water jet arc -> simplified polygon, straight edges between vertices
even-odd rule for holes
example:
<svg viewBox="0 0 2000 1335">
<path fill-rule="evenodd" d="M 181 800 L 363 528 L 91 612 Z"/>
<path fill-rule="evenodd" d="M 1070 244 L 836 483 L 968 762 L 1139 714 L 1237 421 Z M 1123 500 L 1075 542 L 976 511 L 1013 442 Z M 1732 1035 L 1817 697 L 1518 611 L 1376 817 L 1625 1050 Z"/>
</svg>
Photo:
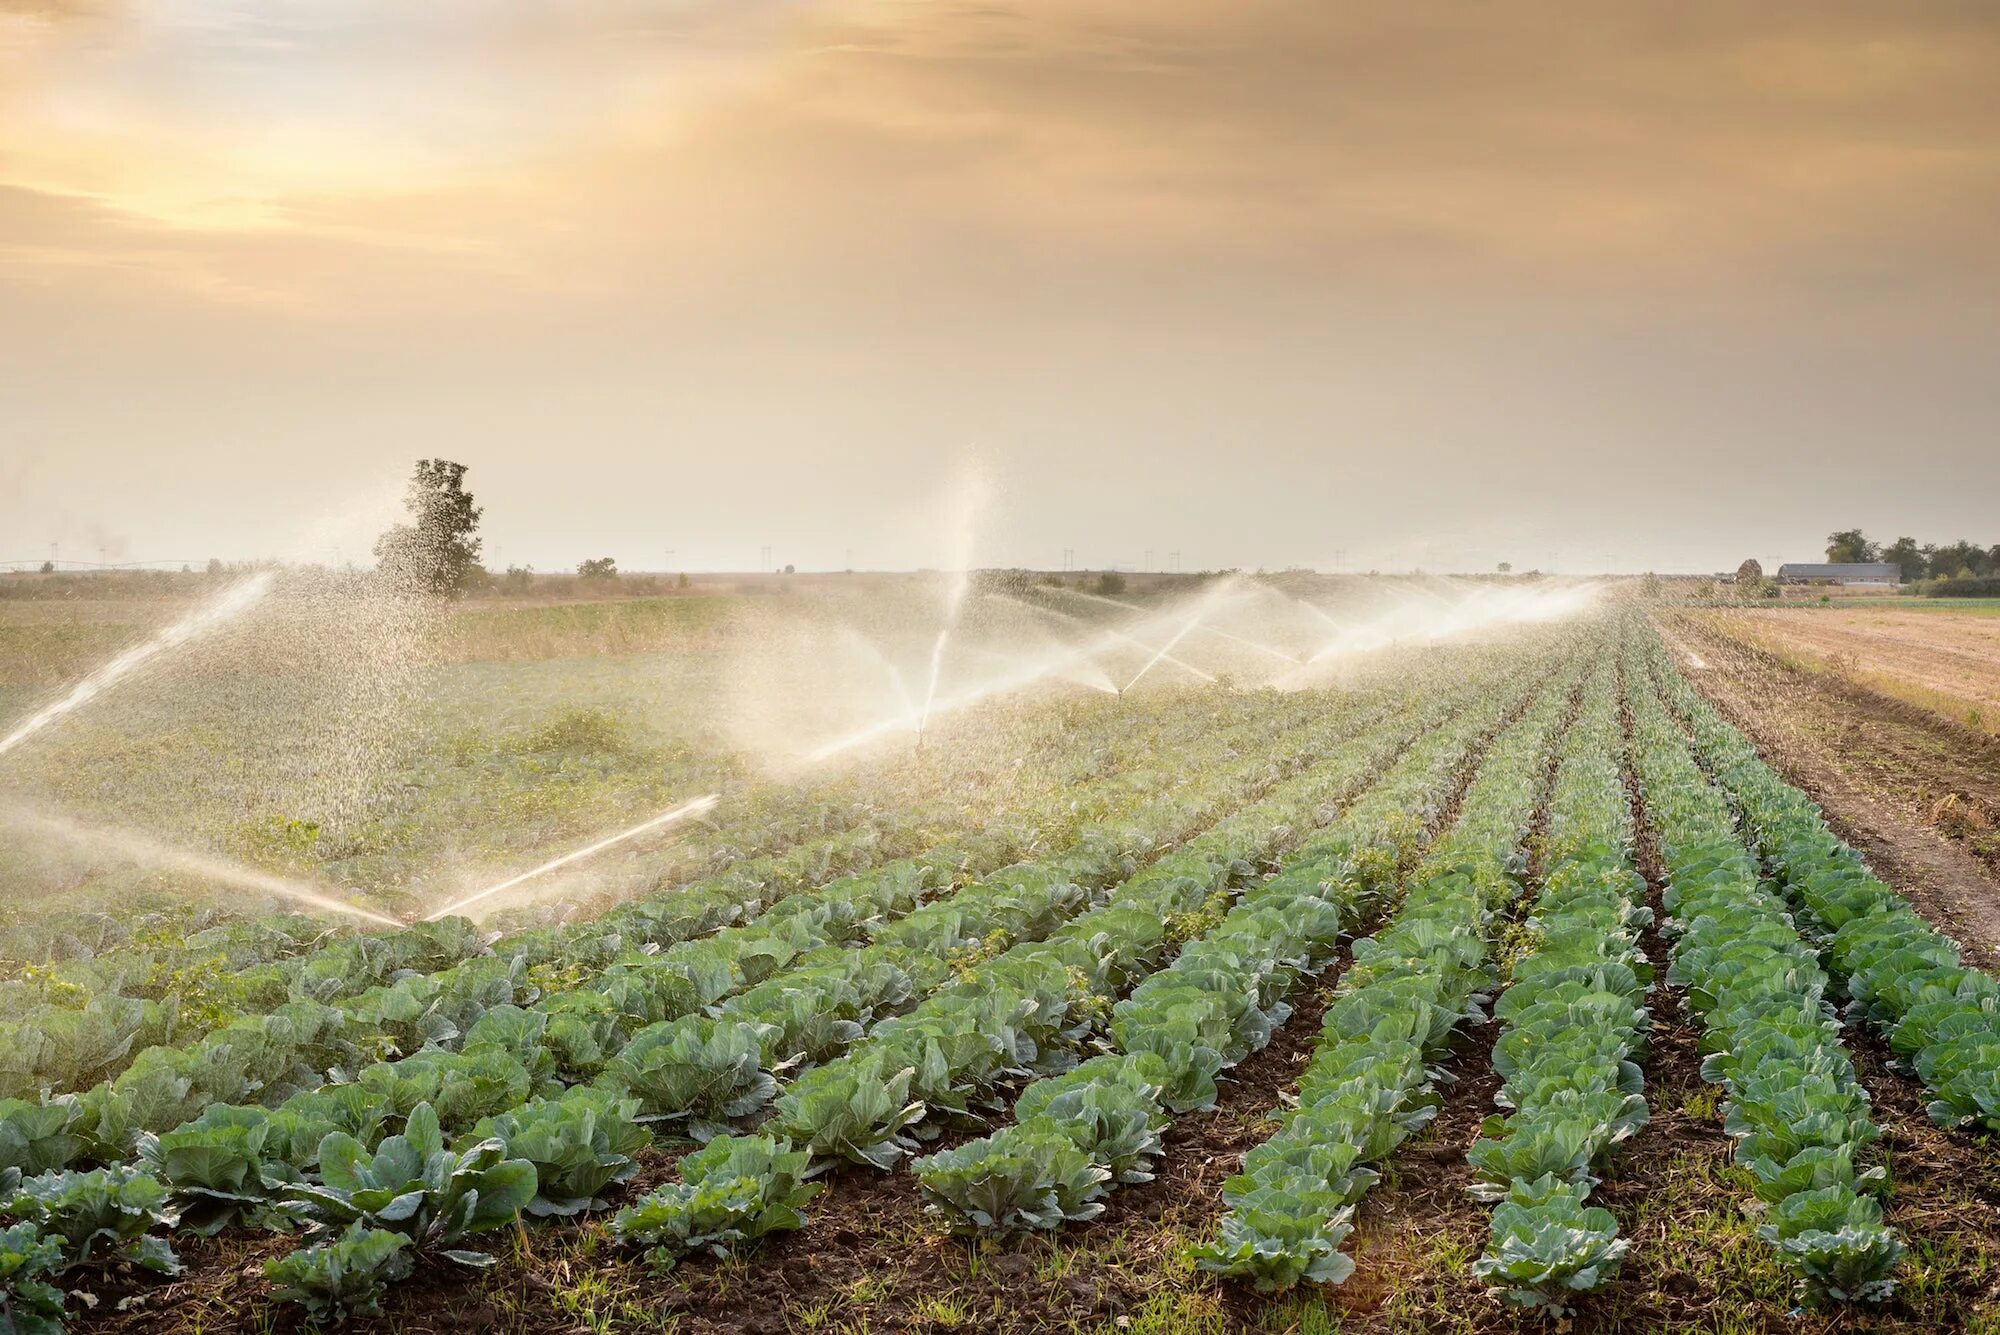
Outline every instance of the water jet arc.
<svg viewBox="0 0 2000 1335">
<path fill-rule="evenodd" d="M 721 795 L 712 793 L 682 804 L 659 815 L 453 902 L 425 916 L 424 921 L 437 921 L 485 899 L 552 871 L 585 859 L 610 847 L 708 810 L 717 804 Z"/>
<path fill-rule="evenodd" d="M 122 653 L 84 677 L 67 695 L 26 719 L 0 741 L 0 754 L 6 753 L 37 732 L 82 706 L 102 691 L 159 654 L 182 643 L 204 631 L 229 620 L 259 600 L 271 589 L 273 574 L 264 570 L 234 585 L 205 607 Z"/>
<path fill-rule="evenodd" d="M 80 849 L 109 852 L 136 863 L 197 876 L 224 886 L 265 894 L 307 908 L 346 915 L 372 923 L 395 928 L 407 926 L 401 920 L 358 906 L 303 881 L 266 872 L 220 857 L 183 848 L 137 831 L 85 823 L 50 813 L 17 808 L 0 812 L 0 822 Z"/>
</svg>

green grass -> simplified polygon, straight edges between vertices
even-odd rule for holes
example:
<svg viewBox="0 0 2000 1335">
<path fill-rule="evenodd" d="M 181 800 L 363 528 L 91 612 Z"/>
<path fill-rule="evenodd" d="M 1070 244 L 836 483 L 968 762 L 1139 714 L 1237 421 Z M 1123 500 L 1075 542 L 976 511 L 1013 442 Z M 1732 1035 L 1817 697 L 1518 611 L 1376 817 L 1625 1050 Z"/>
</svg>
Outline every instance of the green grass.
<svg viewBox="0 0 2000 1335">
<path fill-rule="evenodd" d="M 462 605 L 451 611 L 442 651 L 457 662 L 627 654 L 712 647 L 722 642 L 732 618 L 744 599 L 705 594 L 667 597 L 518 605 L 483 601 Z"/>
<path fill-rule="evenodd" d="M 1893 609 L 1899 611 L 1917 611 L 1989 616 L 2000 616 L 2000 598 L 1939 598 L 1898 596 L 1874 598 L 1860 597 L 1835 597 L 1825 606 L 1832 609 L 1857 610 Z M 1803 606 L 1816 607 L 1821 605 L 1813 603 Z"/>
<path fill-rule="evenodd" d="M 0 790 L 86 818 L 139 829 L 279 870 L 304 871 L 364 892 L 405 884 L 441 867 L 504 868 L 560 842 L 625 822 L 741 776 L 745 770 L 701 706 L 714 695 L 714 676 L 702 660 L 629 657 L 470 664 L 440 669 L 420 696 L 382 726 L 345 733 L 336 684 L 271 678 L 148 682 L 106 696 L 15 754 Z"/>
</svg>

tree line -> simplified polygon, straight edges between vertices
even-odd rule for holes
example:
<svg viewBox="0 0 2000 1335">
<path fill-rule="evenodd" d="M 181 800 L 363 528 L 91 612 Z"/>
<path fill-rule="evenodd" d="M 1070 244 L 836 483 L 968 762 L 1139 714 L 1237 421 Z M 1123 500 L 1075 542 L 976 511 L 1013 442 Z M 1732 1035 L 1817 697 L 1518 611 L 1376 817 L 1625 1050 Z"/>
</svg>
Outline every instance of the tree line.
<svg viewBox="0 0 2000 1335">
<path fill-rule="evenodd" d="M 1963 539 L 1947 544 L 1921 544 L 1907 535 L 1885 545 L 1869 540 L 1860 528 L 1834 531 L 1827 536 L 1826 560 L 1833 563 L 1887 562 L 1899 565 L 1903 581 L 1912 583 L 1926 579 L 1957 579 L 2000 576 L 2000 543 L 1987 548 Z"/>
</svg>

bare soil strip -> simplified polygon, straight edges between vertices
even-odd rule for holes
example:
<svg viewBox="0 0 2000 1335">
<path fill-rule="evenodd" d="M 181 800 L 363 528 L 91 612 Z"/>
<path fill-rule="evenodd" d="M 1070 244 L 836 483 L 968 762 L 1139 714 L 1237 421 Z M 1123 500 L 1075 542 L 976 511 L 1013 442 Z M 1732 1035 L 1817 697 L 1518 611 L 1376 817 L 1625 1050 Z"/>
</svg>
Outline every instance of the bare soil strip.
<svg viewBox="0 0 2000 1335">
<path fill-rule="evenodd" d="M 1787 779 L 1813 796 L 1839 835 L 1862 852 L 1873 869 L 1941 929 L 1960 941 L 1969 960 L 1989 970 L 2000 966 L 2000 746 L 1917 709 L 1819 674 L 1803 673 L 1741 642 L 1679 617 L 1661 628 L 1689 677 Z"/>
</svg>

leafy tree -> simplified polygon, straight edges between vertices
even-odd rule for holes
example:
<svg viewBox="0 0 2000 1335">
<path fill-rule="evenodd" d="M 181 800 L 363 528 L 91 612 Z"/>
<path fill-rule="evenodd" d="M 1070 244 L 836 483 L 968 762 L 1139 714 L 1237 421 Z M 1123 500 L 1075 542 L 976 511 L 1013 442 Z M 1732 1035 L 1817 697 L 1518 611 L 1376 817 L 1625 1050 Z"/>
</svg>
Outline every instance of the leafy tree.
<svg viewBox="0 0 2000 1335">
<path fill-rule="evenodd" d="M 1498 573 L 1505 574 L 1511 573 L 1513 568 L 1510 562 L 1503 561 L 1498 564 Z"/>
<path fill-rule="evenodd" d="M 1977 544 L 1962 539 L 1937 548 L 1931 558 L 1930 569 L 1933 576 L 1947 576 L 1958 578 L 1968 575 L 1977 576 L 1988 572 L 1987 552 Z"/>
<path fill-rule="evenodd" d="M 1880 554 L 1878 546 L 1867 539 L 1862 530 L 1858 529 L 1835 531 L 1827 538 L 1826 557 L 1830 563 L 1862 563 L 1876 561 Z"/>
<path fill-rule="evenodd" d="M 1924 552 L 1913 538 L 1904 535 L 1881 552 L 1881 559 L 1899 565 L 1902 581 L 1913 582 L 1923 578 L 1928 568 Z"/>
<path fill-rule="evenodd" d="M 614 558 L 608 556 L 584 560 L 577 566 L 577 575 L 587 580 L 614 580 L 618 574 Z"/>
<path fill-rule="evenodd" d="M 474 535 L 483 512 L 464 487 L 465 465 L 442 459 L 418 460 L 406 493 L 406 505 L 414 523 L 395 525 L 381 536 L 373 548 L 382 568 L 406 587 L 452 597 L 462 591 L 475 570 L 482 540 Z"/>
<path fill-rule="evenodd" d="M 1763 578 L 1763 570 L 1759 561 L 1753 558 L 1744 560 L 1739 566 L 1734 580 L 1740 590 L 1753 590 L 1760 586 Z"/>
<path fill-rule="evenodd" d="M 1126 592 L 1126 580 L 1121 573 L 1114 571 L 1105 571 L 1100 574 L 1096 582 L 1096 592 L 1102 596 L 1117 596 Z"/>
<path fill-rule="evenodd" d="M 45 574 L 53 574 L 55 571 L 54 561 L 46 560 L 40 565 L 40 573 Z"/>
<path fill-rule="evenodd" d="M 206 564 L 206 573 L 212 576 L 223 574 L 225 569 L 224 563 L 219 558 L 211 557 Z"/>
</svg>

